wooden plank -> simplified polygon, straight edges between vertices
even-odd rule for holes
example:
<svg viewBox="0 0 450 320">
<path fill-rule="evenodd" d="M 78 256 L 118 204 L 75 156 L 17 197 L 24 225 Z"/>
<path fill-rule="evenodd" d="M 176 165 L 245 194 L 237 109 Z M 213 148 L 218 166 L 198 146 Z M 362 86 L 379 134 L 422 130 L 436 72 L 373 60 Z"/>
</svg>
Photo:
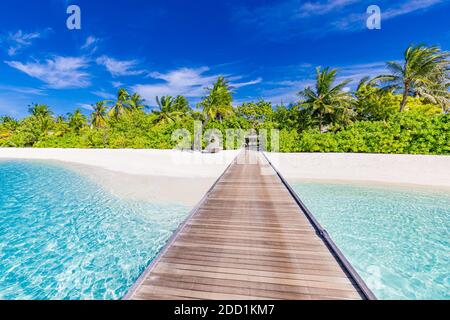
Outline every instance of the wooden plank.
<svg viewBox="0 0 450 320">
<path fill-rule="evenodd" d="M 312 298 L 320 299 L 322 297 L 327 297 L 331 298 L 336 297 L 342 297 L 346 299 L 358 299 L 359 295 L 357 292 L 345 291 L 328 289 L 305 287 L 289 285 L 277 283 L 273 284 L 259 281 L 259 279 L 255 278 L 251 282 L 249 278 L 236 280 L 224 279 L 218 274 L 212 274 L 210 278 L 201 273 L 192 272 L 188 275 L 185 274 L 181 277 L 175 276 L 171 273 L 166 274 L 160 273 L 154 273 L 152 277 L 158 277 L 161 281 L 165 281 L 164 285 L 168 285 L 169 280 L 170 281 L 188 282 L 187 283 L 193 282 L 218 286 L 223 287 L 246 288 L 257 290 L 271 291 L 279 293 L 290 293 L 308 295 Z M 150 277 L 146 283 L 151 283 L 149 282 L 155 278 Z M 266 292 L 260 295 L 266 296 L 271 294 Z M 277 298 L 282 298 L 278 296 Z"/>
<path fill-rule="evenodd" d="M 270 283 L 280 283 L 303 286 L 321 288 L 354 291 L 354 286 L 350 281 L 342 282 L 326 282 L 311 280 L 302 280 L 302 274 L 284 272 L 280 272 L 280 270 L 268 271 L 233 268 L 225 266 L 221 267 L 212 267 L 204 265 L 194 265 L 171 263 L 162 260 L 154 270 L 158 272 L 162 270 L 166 272 L 168 271 L 173 272 L 176 270 L 195 271 L 203 271 L 205 274 L 216 273 L 231 275 L 236 275 L 246 277 L 258 277 L 259 281 Z"/>
<path fill-rule="evenodd" d="M 316 231 L 270 165 L 255 152 L 247 151 L 242 153 L 238 159 L 219 180 L 195 213 L 141 280 L 126 297 L 132 299 L 223 299 L 229 300 L 278 299 L 359 299 L 363 296 L 355 284 L 342 269 L 334 255 L 316 233 Z M 247 163 L 242 159 L 259 158 L 259 162 Z"/>
<path fill-rule="evenodd" d="M 289 252 L 289 255 L 284 252 L 274 251 L 266 249 L 259 250 L 255 250 L 255 248 L 242 248 L 244 247 L 238 249 L 234 248 L 225 247 L 193 245 L 189 245 L 183 244 L 177 242 L 172 246 L 175 247 L 181 248 L 184 250 L 194 250 L 201 251 L 218 252 L 219 254 L 222 252 L 233 252 L 238 253 L 245 257 L 249 255 L 258 255 L 262 257 L 266 256 L 272 258 L 272 257 L 279 258 L 295 259 L 295 258 L 304 260 L 305 261 L 322 261 L 322 264 L 325 265 L 337 264 L 334 257 L 332 255 L 326 256 L 312 256 L 307 253 L 309 252 Z"/>
</svg>

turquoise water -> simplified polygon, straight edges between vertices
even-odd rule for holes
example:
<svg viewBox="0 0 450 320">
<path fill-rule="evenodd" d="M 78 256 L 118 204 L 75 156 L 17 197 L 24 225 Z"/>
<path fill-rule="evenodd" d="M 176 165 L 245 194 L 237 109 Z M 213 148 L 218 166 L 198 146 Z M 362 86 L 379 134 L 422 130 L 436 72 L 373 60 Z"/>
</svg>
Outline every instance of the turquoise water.
<svg viewBox="0 0 450 320">
<path fill-rule="evenodd" d="M 117 198 L 86 178 L 62 166 L 39 162 L 13 161 L 0 161 L 0 299 L 117 299 L 121 298 L 163 246 L 171 235 L 188 213 L 188 208 L 176 205 L 159 205 L 145 202 L 129 201 Z"/>
<path fill-rule="evenodd" d="M 378 298 L 383 299 L 450 299 L 450 193 L 418 191 L 387 187 L 367 187 L 333 184 L 305 183 L 294 185 L 294 189 L 323 226 L 328 231 L 335 242 Z"/>
</svg>

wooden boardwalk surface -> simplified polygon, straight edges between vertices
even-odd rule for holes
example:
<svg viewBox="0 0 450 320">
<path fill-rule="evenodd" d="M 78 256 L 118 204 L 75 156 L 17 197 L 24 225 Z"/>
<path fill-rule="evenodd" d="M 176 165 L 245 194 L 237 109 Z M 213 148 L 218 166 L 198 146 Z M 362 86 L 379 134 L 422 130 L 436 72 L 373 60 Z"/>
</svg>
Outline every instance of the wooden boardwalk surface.
<svg viewBox="0 0 450 320">
<path fill-rule="evenodd" d="M 222 299 L 226 300 L 255 299 L 363 299 L 360 288 L 344 270 L 309 221 L 270 165 L 256 152 L 242 152 L 239 160 L 229 168 L 157 260 L 146 271 L 127 295 L 126 299 Z M 255 164 L 242 164 L 242 157 L 260 157 L 263 163 Z"/>
</svg>

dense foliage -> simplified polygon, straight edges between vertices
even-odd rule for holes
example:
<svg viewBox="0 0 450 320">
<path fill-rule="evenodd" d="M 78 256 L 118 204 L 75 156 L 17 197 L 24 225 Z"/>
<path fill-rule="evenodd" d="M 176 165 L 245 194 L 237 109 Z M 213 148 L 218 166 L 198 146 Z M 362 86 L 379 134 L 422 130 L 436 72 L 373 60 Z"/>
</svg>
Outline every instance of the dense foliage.
<svg viewBox="0 0 450 320">
<path fill-rule="evenodd" d="M 5 116 L 0 118 L 0 147 L 103 148 L 154 148 L 165 149 L 175 147 L 179 142 L 172 134 L 182 127 L 190 137 L 189 141 L 194 139 L 194 123 L 201 123 L 203 133 L 210 129 L 217 129 L 225 138 L 228 129 L 253 130 L 260 133 L 276 129 L 280 130 L 280 152 L 352 152 L 375 153 L 444 154 L 450 154 L 449 75 L 448 54 L 435 47 L 416 46 L 406 49 L 404 64 L 391 62 L 387 65 L 393 74 L 380 76 L 373 79 L 363 78 L 354 93 L 346 90 L 349 80 L 337 82 L 337 71 L 329 68 L 317 69 L 316 85 L 299 90 L 299 102 L 289 105 L 273 105 L 268 101 L 246 102 L 234 108 L 232 88 L 224 77 L 220 77 L 213 86 L 205 91 L 205 97 L 195 108 L 191 108 L 187 99 L 182 96 L 156 97 L 157 108 L 149 111 L 139 93 L 130 94 L 124 89 L 120 89 L 114 102 L 100 101 L 93 105 L 91 113 L 86 116 L 79 108 L 64 116 L 56 116 L 47 105 L 34 104 L 29 109 L 30 115 L 20 120 Z M 193 146 L 190 142 L 184 147 L 189 148 Z"/>
</svg>

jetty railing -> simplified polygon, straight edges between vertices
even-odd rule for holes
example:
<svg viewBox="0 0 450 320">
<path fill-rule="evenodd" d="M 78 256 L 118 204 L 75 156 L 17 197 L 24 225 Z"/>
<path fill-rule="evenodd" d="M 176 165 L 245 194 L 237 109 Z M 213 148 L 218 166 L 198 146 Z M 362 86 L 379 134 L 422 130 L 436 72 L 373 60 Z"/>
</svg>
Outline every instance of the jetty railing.
<svg viewBox="0 0 450 320">
<path fill-rule="evenodd" d="M 261 152 L 266 160 L 276 173 L 302 211 L 313 226 L 317 234 L 324 242 L 329 249 L 335 256 L 337 261 L 350 278 L 354 281 L 356 285 L 366 300 L 377 300 L 376 297 L 345 256 L 334 242 L 327 231 L 324 229 L 312 213 L 303 202 L 284 177 L 280 172 L 273 164 L 264 152 Z"/>
</svg>

